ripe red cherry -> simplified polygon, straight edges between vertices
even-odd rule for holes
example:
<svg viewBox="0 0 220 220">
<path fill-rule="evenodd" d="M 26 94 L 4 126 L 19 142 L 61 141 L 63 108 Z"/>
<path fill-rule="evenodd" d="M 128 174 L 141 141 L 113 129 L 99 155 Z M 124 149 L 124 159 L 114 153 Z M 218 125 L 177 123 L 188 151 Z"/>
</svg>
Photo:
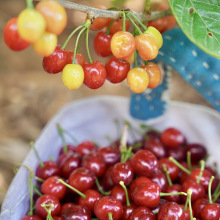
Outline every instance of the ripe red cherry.
<svg viewBox="0 0 220 220">
<path fill-rule="evenodd" d="M 46 179 L 49 177 L 57 175 L 59 175 L 59 168 L 57 164 L 53 161 L 45 161 L 44 163 L 43 161 L 44 167 L 41 167 L 41 165 L 38 166 L 36 170 L 36 176 L 40 178 L 45 180 Z"/>
<path fill-rule="evenodd" d="M 105 172 L 101 180 L 102 185 L 105 191 L 108 191 L 112 189 L 115 185 L 111 177 L 111 174 L 113 167 L 109 167 Z"/>
<path fill-rule="evenodd" d="M 174 148 L 168 148 L 167 151 L 167 157 L 171 157 L 170 156 L 172 157 L 176 160 L 180 162 L 185 160 L 186 156 L 185 149 L 181 146 Z"/>
<path fill-rule="evenodd" d="M 91 218 L 91 214 L 88 208 L 84 206 L 78 205 L 74 205 L 69 207 L 64 211 L 63 215 L 64 219 L 68 220 L 69 218 L 69 220 L 74 219 L 90 220 Z"/>
<path fill-rule="evenodd" d="M 78 53 L 77 52 L 75 59 L 75 63 L 81 65 L 81 66 L 85 64 L 85 59 L 83 55 Z M 74 52 L 72 51 L 68 51 L 68 64 L 71 64 L 73 60 L 73 58 Z"/>
<path fill-rule="evenodd" d="M 46 218 L 47 217 L 47 213 L 45 209 L 40 205 L 43 204 L 53 204 L 54 206 L 51 210 L 51 215 L 54 216 L 58 215 L 60 211 L 60 203 L 58 199 L 56 199 L 58 198 L 52 195 L 48 195 L 46 194 L 41 196 L 37 199 L 36 204 L 36 210 L 39 215 L 43 218 Z"/>
<path fill-rule="evenodd" d="M 96 152 L 97 153 L 90 153 L 84 156 L 82 162 L 82 166 L 85 167 L 95 174 L 97 177 L 101 177 L 104 173 L 106 169 L 106 165 L 104 161 L 100 155 Z"/>
<path fill-rule="evenodd" d="M 207 150 L 206 149 L 203 145 L 199 144 L 188 144 L 186 147 L 186 152 L 188 152 L 188 150 L 191 154 L 191 161 L 194 163 L 196 163 L 203 159 L 207 154 Z"/>
<path fill-rule="evenodd" d="M 82 167 L 81 167 L 74 170 L 69 177 L 68 181 L 69 185 L 70 185 L 75 188 L 82 192 L 83 192 L 88 189 L 93 187 L 93 186 L 95 182 L 95 177 L 93 173 L 91 173 L 91 171 L 86 168 Z"/>
<path fill-rule="evenodd" d="M 54 74 L 61 72 L 66 65 L 68 64 L 69 56 L 68 51 L 62 49 L 60 45 L 58 45 L 55 49 L 53 53 L 49 56 L 43 58 L 43 60 L 42 64 L 44 69 L 47 73 Z"/>
<path fill-rule="evenodd" d="M 76 147 L 76 152 L 83 156 L 92 152 L 96 152 L 97 151 L 97 147 L 93 142 L 89 141 L 85 141 L 81 143 Z"/>
<path fill-rule="evenodd" d="M 134 175 L 134 173 L 132 167 L 129 163 L 118 163 L 114 165 L 111 175 L 112 179 L 115 184 L 119 184 L 120 181 L 123 181 L 126 186 L 130 184 L 133 179 Z"/>
<path fill-rule="evenodd" d="M 63 216 L 63 214 L 68 207 L 75 205 L 74 203 L 70 202 L 66 203 L 64 203 L 61 207 L 60 212 L 60 216 Z"/>
<path fill-rule="evenodd" d="M 104 220 L 109 219 L 108 216 L 109 213 L 113 214 L 112 215 L 112 219 L 117 220 L 121 219 L 121 217 L 123 213 L 123 208 L 121 203 L 116 199 L 111 198 L 106 196 L 107 197 L 102 197 L 95 205 L 94 212 L 96 216 L 99 220 Z"/>
<path fill-rule="evenodd" d="M 110 195 L 113 199 L 114 198 L 121 202 L 122 205 L 125 205 L 126 203 L 126 196 L 125 191 L 120 185 L 116 185 L 116 187 L 115 185 L 113 189 L 111 189 L 111 191 Z M 128 192 L 129 194 L 129 189 Z"/>
<path fill-rule="evenodd" d="M 67 146 L 67 150 L 66 154 L 70 153 L 74 153 L 76 148 L 76 147 L 77 146 L 68 144 Z M 63 147 L 60 149 L 59 156 L 63 154 L 64 154 L 64 147 Z"/>
<path fill-rule="evenodd" d="M 156 172 L 158 168 L 158 162 L 156 157 L 150 151 L 144 150 L 139 150 L 132 158 L 131 163 L 135 174 L 142 176 L 150 177 L 154 175 Z"/>
<path fill-rule="evenodd" d="M 111 28 L 110 29 L 110 35 L 113 35 L 118 32 L 123 30 L 123 20 L 115 20 L 112 24 Z M 130 22 L 128 21 L 126 21 L 126 30 L 127 32 L 130 26 Z"/>
<path fill-rule="evenodd" d="M 215 220 L 219 220 L 220 218 L 220 205 L 215 203 L 211 204 L 206 204 L 202 210 L 201 213 L 201 220 L 209 220 L 207 219 Z"/>
<path fill-rule="evenodd" d="M 36 215 L 27 215 L 21 218 L 23 219 L 20 220 L 42 220 L 42 218 Z"/>
<path fill-rule="evenodd" d="M 155 174 L 151 177 L 151 181 L 157 184 L 158 184 L 158 187 L 159 185 L 161 191 L 164 192 L 165 192 L 166 188 L 167 190 L 168 184 L 166 175 L 162 171 L 158 169 Z"/>
<path fill-rule="evenodd" d="M 105 32 L 101 31 L 99 32 L 95 35 L 94 42 L 94 47 L 95 51 L 99 56 L 103 57 L 107 57 L 111 55 L 112 53 L 110 46 L 112 35 L 106 34 Z"/>
<path fill-rule="evenodd" d="M 97 61 L 96 62 L 90 63 L 86 63 L 82 66 L 84 71 L 84 84 L 91 89 L 97 89 L 101 87 L 104 83 L 106 79 L 106 72 L 105 67 L 101 62 Z"/>
<path fill-rule="evenodd" d="M 178 184 L 174 184 L 170 186 L 167 186 L 167 188 L 165 192 L 168 193 L 176 193 L 181 192 L 182 188 L 182 186 Z M 171 202 L 175 202 L 179 204 L 181 203 L 181 196 L 179 195 L 169 195 L 171 196 L 167 196 L 163 197 L 168 201 Z"/>
<path fill-rule="evenodd" d="M 141 207 L 138 207 L 135 209 L 134 210 L 130 215 L 129 218 L 129 220 L 136 220 L 140 219 L 151 220 L 156 220 L 156 216 L 153 213 L 149 208 L 143 206 L 139 206 Z"/>
<path fill-rule="evenodd" d="M 61 177 L 57 176 L 53 176 L 48 178 L 43 182 L 43 184 L 41 186 L 41 192 L 44 194 L 48 194 L 53 195 L 59 199 L 59 200 L 63 198 L 65 195 L 67 188 L 66 190 L 66 186 L 59 182 L 58 179 Z"/>
<path fill-rule="evenodd" d="M 114 56 L 110 58 L 109 58 L 105 65 L 107 75 L 107 79 L 112 83 L 119 83 L 126 79 L 128 73 L 130 69 L 130 64 L 126 61 L 120 60 L 116 58 Z"/>
<path fill-rule="evenodd" d="M 197 199 L 192 205 L 192 208 L 194 212 L 194 217 L 199 218 L 197 219 L 201 219 L 201 212 L 205 205 L 208 204 L 209 204 L 209 200 L 206 198 L 199 198 L 201 199 Z"/>
<path fill-rule="evenodd" d="M 123 214 L 121 218 L 123 220 L 128 220 L 131 214 L 136 208 L 137 206 L 135 204 L 131 203 L 130 206 L 123 206 Z"/>
<path fill-rule="evenodd" d="M 17 21 L 17 17 L 13 17 L 15 18 L 11 18 L 6 24 L 4 28 L 4 39 L 5 43 L 10 49 L 15 51 L 19 51 L 23 50 L 29 46 L 30 44 L 21 38 L 18 33 Z"/>
<path fill-rule="evenodd" d="M 132 192 L 136 186 L 142 183 L 150 182 L 152 181 L 148 178 L 143 176 L 139 176 L 141 177 L 138 177 L 131 182 L 130 187 L 130 192 Z"/>
<path fill-rule="evenodd" d="M 181 207 L 177 203 L 173 202 L 168 202 L 170 203 L 166 203 L 162 205 L 159 211 L 157 218 L 159 220 L 165 220 L 170 219 L 181 220 L 185 220 L 185 215 Z"/>
<path fill-rule="evenodd" d="M 166 130 L 162 132 L 161 136 L 161 140 L 164 145 L 170 148 L 175 148 L 179 146 L 184 144 L 185 142 L 185 138 L 183 134 L 178 129 L 174 128 L 170 128 L 166 129 Z"/>
</svg>

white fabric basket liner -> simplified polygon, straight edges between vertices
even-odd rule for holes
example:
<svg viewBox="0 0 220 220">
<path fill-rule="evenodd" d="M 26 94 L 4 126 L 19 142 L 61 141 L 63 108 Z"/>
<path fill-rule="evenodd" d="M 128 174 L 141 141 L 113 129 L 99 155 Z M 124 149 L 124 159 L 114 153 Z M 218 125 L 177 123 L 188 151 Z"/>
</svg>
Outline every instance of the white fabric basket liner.
<svg viewBox="0 0 220 220">
<path fill-rule="evenodd" d="M 220 158 L 219 144 L 220 146 L 220 114 L 209 108 L 200 105 L 178 102 L 170 102 L 169 108 L 166 114 L 161 118 L 157 120 L 142 121 L 134 119 L 129 115 L 129 98 L 117 96 L 94 96 L 91 98 L 86 98 L 72 102 L 63 107 L 48 123 L 42 131 L 35 144 L 42 161 L 47 161 L 51 155 L 56 160 L 59 149 L 62 145 L 61 139 L 57 131 L 56 124 L 58 123 L 66 130 L 73 134 L 80 142 L 86 140 L 93 140 L 101 147 L 109 145 L 109 141 L 106 139 L 106 135 L 110 136 L 113 140 L 117 138 L 116 126 L 113 120 L 117 119 L 122 121 L 126 119 L 135 127 L 139 128 L 140 123 L 144 123 L 153 126 L 161 131 L 169 127 L 175 127 L 182 131 L 187 138 L 188 142 L 195 143 L 199 143 L 205 145 L 211 155 L 208 161 L 211 164 L 218 161 Z M 9 188 L 2 206 L 1 220 L 20 220 L 27 212 L 29 208 L 29 201 L 27 180 L 29 173 L 26 168 L 21 167 L 14 178 Z M 27 156 L 23 163 L 31 167 L 35 170 L 38 164 L 38 162 L 32 149 Z M 72 143 L 68 136 L 66 136 L 67 142 Z M 129 136 L 131 142 L 131 137 Z"/>
</svg>

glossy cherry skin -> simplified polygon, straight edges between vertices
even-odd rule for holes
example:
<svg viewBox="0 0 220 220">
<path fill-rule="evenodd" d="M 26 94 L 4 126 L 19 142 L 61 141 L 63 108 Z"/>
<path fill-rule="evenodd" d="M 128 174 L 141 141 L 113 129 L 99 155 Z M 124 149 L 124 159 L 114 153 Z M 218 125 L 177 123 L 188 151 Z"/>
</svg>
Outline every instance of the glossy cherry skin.
<svg viewBox="0 0 220 220">
<path fill-rule="evenodd" d="M 120 161 L 120 159 L 121 155 L 119 149 L 117 148 L 111 147 L 113 146 L 107 146 L 109 147 L 100 148 L 98 151 L 98 155 L 99 153 L 105 162 L 107 166 L 111 166 L 115 164 Z"/>
<path fill-rule="evenodd" d="M 167 157 L 171 157 L 170 156 L 174 158 L 175 159 L 180 162 L 185 160 L 186 156 L 185 149 L 181 146 L 174 148 L 168 148 L 167 151 Z"/>
<path fill-rule="evenodd" d="M 69 153 L 74 153 L 76 148 L 76 146 L 74 145 L 68 144 L 67 146 L 67 150 L 66 154 Z M 59 156 L 63 154 L 65 154 L 64 151 L 64 147 L 62 147 L 59 152 Z"/>
<path fill-rule="evenodd" d="M 191 220 L 189 208 L 189 206 L 187 206 L 187 210 L 184 210 L 185 206 L 184 204 L 180 204 L 180 206 L 182 209 L 184 213 L 185 219 L 186 220 Z M 194 217 L 194 213 L 192 209 L 192 214 Z"/>
<path fill-rule="evenodd" d="M 145 182 L 147 183 L 144 183 L 137 185 L 131 194 L 132 199 L 135 204 L 141 206 L 145 206 L 149 208 L 153 208 L 157 206 L 159 204 L 160 198 L 160 187 L 155 183 Z"/>
<path fill-rule="evenodd" d="M 51 74 L 55 74 L 61 72 L 63 69 L 68 63 L 69 55 L 67 50 L 62 49 L 60 45 L 58 45 L 55 49 L 53 53 L 49 56 L 43 58 L 43 60 L 42 64 L 45 71 L 46 72 Z"/>
<path fill-rule="evenodd" d="M 90 220 L 91 218 L 91 214 L 88 208 L 84 206 L 78 205 L 74 205 L 69 207 L 64 211 L 63 216 L 63 218 L 66 220 L 76 219 L 77 220 Z"/>
<path fill-rule="evenodd" d="M 122 205 L 125 205 L 126 203 L 126 196 L 125 191 L 120 185 L 116 185 L 116 187 L 115 185 L 113 189 L 111 189 L 111 191 L 110 196 L 115 199 L 116 199 L 121 202 Z M 130 195 L 129 193 L 129 189 L 128 192 L 129 196 Z"/>
<path fill-rule="evenodd" d="M 97 61 L 96 62 L 90 63 L 86 63 L 82 66 L 84 71 L 84 83 L 88 88 L 93 89 L 97 89 L 101 87 L 104 83 L 106 79 L 106 72 L 105 67 L 101 62 Z"/>
<path fill-rule="evenodd" d="M 59 181 L 57 180 L 61 178 L 58 176 L 53 176 L 48 178 L 43 182 L 43 184 L 41 186 L 41 192 L 44 194 L 48 194 L 53 195 L 59 199 L 59 200 L 63 198 L 64 197 L 67 190 L 66 186 L 59 182 Z"/>
<path fill-rule="evenodd" d="M 132 167 L 129 163 L 119 163 L 115 164 L 111 173 L 111 175 L 112 179 L 115 184 L 119 184 L 120 181 L 123 181 L 126 186 L 130 184 L 133 179 L 134 175 L 134 173 Z"/>
<path fill-rule="evenodd" d="M 121 218 L 123 220 L 128 220 L 131 214 L 137 207 L 135 204 L 131 203 L 130 206 L 125 205 L 124 207 L 123 205 L 123 214 Z"/>
<path fill-rule="evenodd" d="M 164 145 L 170 148 L 175 148 L 179 146 L 184 144 L 185 142 L 185 138 L 183 134 L 178 129 L 174 128 L 170 128 L 166 129 L 166 130 L 162 132 L 161 136 L 161 140 Z"/>
<path fill-rule="evenodd" d="M 165 165 L 167 169 L 169 174 L 172 181 L 174 181 L 178 179 L 178 175 L 180 170 L 181 169 L 167 158 L 163 158 L 161 159 L 160 159 L 158 163 L 159 164 L 159 168 L 162 172 L 163 170 L 163 165 Z"/>
<path fill-rule="evenodd" d="M 174 184 L 170 186 L 167 186 L 167 187 L 165 192 L 168 193 L 176 193 L 181 192 L 182 188 L 183 187 L 179 184 Z M 171 202 L 175 202 L 179 204 L 181 203 L 181 196 L 179 195 L 170 195 L 172 196 L 167 196 L 163 197 L 168 201 Z"/>
<path fill-rule="evenodd" d="M 165 192 L 168 186 L 167 178 L 165 174 L 160 170 L 158 169 L 155 174 L 151 177 L 151 181 L 157 184 L 158 184 L 159 188 L 160 186 L 160 191 Z"/>
<path fill-rule="evenodd" d="M 81 155 L 77 153 L 71 153 L 67 154 L 61 155 L 60 159 L 63 155 L 63 159 L 64 160 L 60 161 L 59 165 L 60 173 L 63 177 L 68 178 L 69 176 L 72 172 L 73 171 L 77 168 L 80 167 L 81 163 Z"/>
<path fill-rule="evenodd" d="M 84 191 L 84 193 L 86 197 L 87 198 L 80 197 L 79 200 L 79 205 L 84 206 L 86 206 L 90 211 L 92 214 L 94 211 L 94 207 L 97 201 L 99 201 L 99 198 L 100 200 L 102 196 L 101 195 L 98 191 L 91 189 L 87 189 L 89 190 Z"/>
<path fill-rule="evenodd" d="M 209 220 L 207 219 L 214 220 L 219 220 L 220 218 L 220 205 L 215 203 L 211 204 L 206 204 L 202 210 L 201 213 L 201 220 Z"/>
<path fill-rule="evenodd" d="M 70 175 L 68 181 L 69 184 L 73 187 L 77 189 L 82 192 L 83 192 L 88 189 L 92 188 L 95 183 L 95 177 L 93 173 L 91 173 L 91 171 L 86 168 L 82 167 L 75 169 Z"/>
<path fill-rule="evenodd" d="M 111 213 L 114 220 L 118 220 L 121 219 L 123 212 L 123 208 L 121 203 L 116 199 L 109 197 L 105 196 L 107 197 L 102 197 L 95 205 L 94 212 L 96 216 L 99 220 L 104 220 L 109 219 L 108 217 L 108 213 Z"/>
<path fill-rule="evenodd" d="M 163 204 L 160 209 L 157 217 L 158 220 L 185 220 L 185 215 L 182 209 L 177 203 L 173 202 L 168 202 L 170 203 Z"/>
<path fill-rule="evenodd" d="M 142 206 L 141 206 L 139 207 L 138 207 L 135 209 L 134 210 L 130 215 L 129 218 L 129 220 L 136 220 L 140 219 L 141 220 L 141 219 L 146 220 L 156 220 L 156 217 L 150 209 L 146 207 Z"/>
<path fill-rule="evenodd" d="M 204 187 L 200 184 L 199 184 L 192 180 L 189 179 L 185 181 L 182 185 L 182 191 L 186 193 L 187 193 L 188 188 L 189 189 L 193 190 L 192 191 L 191 199 L 192 203 L 197 200 L 197 199 L 202 198 L 205 196 L 205 192 Z M 182 196 L 183 203 L 184 202 L 186 201 L 186 196 Z"/>
<path fill-rule="evenodd" d="M 194 212 L 194 217 L 198 218 L 199 220 L 201 217 L 201 212 L 205 205 L 208 204 L 209 204 L 209 200 L 206 198 L 199 198 L 201 199 L 197 199 L 192 205 L 192 208 Z"/>
<path fill-rule="evenodd" d="M 138 177 L 131 182 L 130 186 L 129 190 L 130 188 L 130 192 L 132 192 L 136 186 L 142 183 L 150 182 L 152 181 L 148 178 L 143 176 L 139 176 L 141 177 Z"/>
<path fill-rule="evenodd" d="M 60 216 L 55 216 L 54 215 L 53 220 L 64 220 L 64 218 Z"/>
<path fill-rule="evenodd" d="M 63 203 L 65 204 L 61 205 L 60 214 L 60 216 L 63 216 L 63 214 L 67 208 L 77 204 L 70 202 L 67 203 Z"/>
<path fill-rule="evenodd" d="M 97 153 L 90 153 L 84 156 L 82 162 L 82 166 L 85 167 L 95 174 L 96 177 L 101 177 L 104 173 L 106 169 L 106 165 L 104 161 L 100 155 L 96 152 Z"/>
<path fill-rule="evenodd" d="M 126 79 L 128 73 L 130 69 L 130 64 L 126 61 L 118 59 L 113 56 L 109 58 L 105 65 L 107 75 L 107 79 L 112 83 L 119 83 Z"/>
<path fill-rule="evenodd" d="M 111 42 L 112 35 L 106 34 L 105 32 L 101 31 L 99 32 L 95 35 L 94 42 L 94 47 L 95 51 L 99 56 L 103 57 L 107 57 L 111 55 L 112 53 L 110 46 L 110 42 Z"/>
<path fill-rule="evenodd" d="M 42 220 L 42 218 L 36 215 L 27 215 L 21 218 L 23 219 L 20 220 Z"/>
<path fill-rule="evenodd" d="M 191 154 L 191 161 L 194 163 L 196 163 L 203 159 L 207 154 L 207 150 L 206 149 L 203 145 L 199 144 L 187 144 L 186 148 L 186 152 L 188 152 L 188 150 Z"/>
<path fill-rule="evenodd" d="M 142 176 L 145 176 L 149 178 L 155 174 L 157 169 L 158 169 L 158 163 L 157 159 L 154 154 L 153 155 L 150 151 L 144 150 L 140 150 L 133 156 L 131 160 L 131 164 L 133 168 L 135 174 Z"/>
<path fill-rule="evenodd" d="M 77 53 L 75 59 L 75 63 L 81 65 L 81 66 L 85 64 L 85 59 L 83 55 L 79 53 Z M 68 64 L 71 64 L 73 60 L 73 58 L 74 52 L 72 51 L 68 51 Z"/>
<path fill-rule="evenodd" d="M 110 35 L 113 35 L 118 32 L 123 30 L 123 20 L 115 20 L 112 24 L 111 28 L 110 29 L 110 33 L 109 31 Z M 126 30 L 127 32 L 130 26 L 130 22 L 128 21 L 126 21 Z"/>
<path fill-rule="evenodd" d="M 15 18 L 11 18 L 6 24 L 4 28 L 4 39 L 5 43 L 10 49 L 15 51 L 19 51 L 23 50 L 29 46 L 30 44 L 21 38 L 18 33 L 17 21 L 17 17 L 13 17 Z"/>
<path fill-rule="evenodd" d="M 37 199 L 35 206 L 36 206 L 36 210 L 39 215 L 43 218 L 46 218 L 47 217 L 47 213 L 45 209 L 40 205 L 42 204 L 53 204 L 54 206 L 51 211 L 51 215 L 54 216 L 58 215 L 60 211 L 60 203 L 56 196 L 46 194 L 41 196 Z"/>
<path fill-rule="evenodd" d="M 145 142 L 144 147 L 147 150 L 152 152 L 157 158 L 158 159 L 160 159 L 166 156 L 166 149 L 160 140 L 161 139 L 155 138 L 151 138 Z"/>
<path fill-rule="evenodd" d="M 81 143 L 76 147 L 76 152 L 83 156 L 92 152 L 96 152 L 97 151 L 97 147 L 93 142 L 89 141 L 85 141 Z"/>
<path fill-rule="evenodd" d="M 111 174 L 113 167 L 114 166 L 107 168 L 107 169 L 104 174 L 101 180 L 103 186 L 106 191 L 108 191 L 112 189 L 115 185 L 112 179 Z"/>
<path fill-rule="evenodd" d="M 58 175 L 60 174 L 58 165 L 53 161 L 45 161 L 44 163 L 43 161 L 44 167 L 42 167 L 39 165 L 36 170 L 36 176 L 45 180 L 46 179 L 49 177 L 53 176 Z"/>
</svg>

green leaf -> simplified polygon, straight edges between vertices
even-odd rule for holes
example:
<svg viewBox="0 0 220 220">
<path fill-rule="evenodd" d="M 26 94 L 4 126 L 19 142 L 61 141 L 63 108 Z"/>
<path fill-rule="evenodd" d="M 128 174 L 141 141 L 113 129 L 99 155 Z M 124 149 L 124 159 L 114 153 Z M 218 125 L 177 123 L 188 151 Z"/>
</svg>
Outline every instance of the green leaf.
<svg viewBox="0 0 220 220">
<path fill-rule="evenodd" d="M 220 0 L 169 0 L 170 7 L 179 25 L 183 31 L 189 39 L 203 50 L 209 54 L 215 57 L 220 58 Z"/>
<path fill-rule="evenodd" d="M 113 7 L 114 6 L 120 6 L 128 1 L 129 0 L 112 0 Z"/>
</svg>

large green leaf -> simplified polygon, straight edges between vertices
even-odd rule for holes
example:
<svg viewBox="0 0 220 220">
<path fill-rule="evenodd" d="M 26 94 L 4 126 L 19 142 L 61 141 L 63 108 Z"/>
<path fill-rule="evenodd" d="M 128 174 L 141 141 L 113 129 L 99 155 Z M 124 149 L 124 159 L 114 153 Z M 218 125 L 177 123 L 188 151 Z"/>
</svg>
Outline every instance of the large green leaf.
<svg viewBox="0 0 220 220">
<path fill-rule="evenodd" d="M 197 45 L 206 52 L 215 57 L 220 58 L 220 0 L 169 0 L 170 7 L 179 25 L 191 41 Z"/>
</svg>

